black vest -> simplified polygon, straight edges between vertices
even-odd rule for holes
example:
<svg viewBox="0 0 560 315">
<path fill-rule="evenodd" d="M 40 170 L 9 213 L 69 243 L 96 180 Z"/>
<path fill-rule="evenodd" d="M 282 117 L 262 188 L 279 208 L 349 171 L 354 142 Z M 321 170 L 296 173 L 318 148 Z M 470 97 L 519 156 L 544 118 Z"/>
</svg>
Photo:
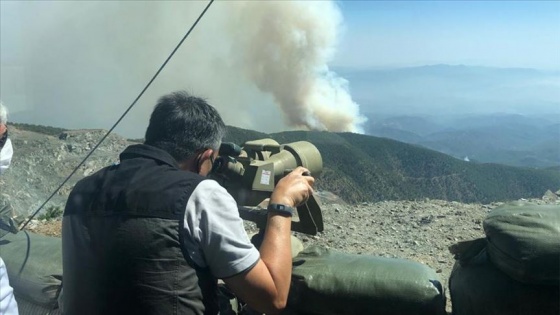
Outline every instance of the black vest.
<svg viewBox="0 0 560 315">
<path fill-rule="evenodd" d="M 83 314 L 217 314 L 216 281 L 207 269 L 197 268 L 180 246 L 183 235 L 183 220 L 187 202 L 194 189 L 204 178 L 194 173 L 180 170 L 175 160 L 165 151 L 146 145 L 132 145 L 120 154 L 121 163 L 108 167 L 78 182 L 69 197 L 64 214 L 63 225 L 63 257 L 64 277 L 63 308 L 66 315 Z"/>
</svg>

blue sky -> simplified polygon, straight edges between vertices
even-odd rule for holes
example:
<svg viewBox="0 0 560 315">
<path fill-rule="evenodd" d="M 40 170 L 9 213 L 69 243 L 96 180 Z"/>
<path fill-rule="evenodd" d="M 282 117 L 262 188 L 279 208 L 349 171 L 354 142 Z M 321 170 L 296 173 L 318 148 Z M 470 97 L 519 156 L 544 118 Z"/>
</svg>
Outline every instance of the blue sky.
<svg viewBox="0 0 560 315">
<path fill-rule="evenodd" d="M 12 1 L 0 0 L 0 98 L 9 108 L 15 121 L 74 128 L 108 127 L 144 85 L 200 12 L 205 2 L 183 1 Z M 348 68 L 403 67 L 441 64 L 498 67 L 516 67 L 560 70 L 560 1 L 537 2 L 533 1 L 337 1 L 344 19 L 338 50 L 328 65 L 343 76 Z M 223 7 L 227 0 L 220 0 L 215 5 L 145 96 L 140 104 L 121 125 L 118 133 L 140 137 L 155 99 L 168 91 L 186 88 L 206 97 L 219 109 L 228 124 L 267 132 L 283 130 L 287 127 L 278 119 L 282 112 L 269 93 L 261 91 L 250 81 L 240 79 L 239 70 L 228 66 L 231 57 L 221 45 L 235 38 L 221 21 L 232 14 Z M 398 85 L 393 96 L 385 85 L 373 86 L 366 79 L 362 85 L 355 78 L 345 77 L 349 82 L 350 92 L 363 111 L 380 112 L 385 109 L 411 112 L 404 103 L 419 107 L 442 99 L 441 91 L 450 91 L 442 86 L 432 90 L 415 82 L 409 86 Z M 536 82 L 522 82 L 511 88 L 529 95 L 523 98 L 503 89 L 498 91 L 510 99 L 543 98 L 542 104 L 558 105 L 560 81 L 557 72 Z M 431 91 L 430 100 L 421 97 Z M 265 119 L 253 120 L 254 113 Z M 466 89 L 466 95 L 471 98 L 473 93 Z M 535 108 L 535 102 L 527 104 Z"/>
<path fill-rule="evenodd" d="M 361 67 L 413 66 L 439 63 L 507 67 L 522 67 L 560 70 L 560 1 L 338 1 L 344 16 L 345 25 L 338 51 L 333 62 L 334 66 Z"/>
</svg>

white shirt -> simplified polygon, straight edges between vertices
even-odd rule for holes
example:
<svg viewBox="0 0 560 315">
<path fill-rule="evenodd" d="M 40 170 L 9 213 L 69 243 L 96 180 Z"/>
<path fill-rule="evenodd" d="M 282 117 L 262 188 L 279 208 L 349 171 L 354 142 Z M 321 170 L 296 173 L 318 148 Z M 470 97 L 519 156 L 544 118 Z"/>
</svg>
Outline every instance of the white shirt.
<svg viewBox="0 0 560 315">
<path fill-rule="evenodd" d="M 8 138 L 5 144 L 1 150 L 0 153 L 0 175 L 2 174 L 7 170 L 10 165 L 13 154 L 13 149 L 12 144 L 10 138 Z"/>
<path fill-rule="evenodd" d="M 5 315 L 18 315 L 18 310 L 17 303 L 14 297 L 12 287 L 10 286 L 6 267 L 1 257 L 0 258 L 0 314 Z"/>
<path fill-rule="evenodd" d="M 254 266 L 260 258 L 260 253 L 250 241 L 243 225 L 243 220 L 240 218 L 237 203 L 229 193 L 214 180 L 203 180 L 194 190 L 187 203 L 184 220 L 185 235 L 183 245 L 192 260 L 200 267 L 209 267 L 213 275 L 218 278 L 227 278 L 243 272 Z"/>
</svg>

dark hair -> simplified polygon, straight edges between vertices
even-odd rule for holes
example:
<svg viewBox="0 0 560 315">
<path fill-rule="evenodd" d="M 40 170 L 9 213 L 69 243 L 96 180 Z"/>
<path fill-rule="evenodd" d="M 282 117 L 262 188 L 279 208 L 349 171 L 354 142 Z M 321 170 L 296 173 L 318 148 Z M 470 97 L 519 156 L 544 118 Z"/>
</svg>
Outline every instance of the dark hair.
<svg viewBox="0 0 560 315">
<path fill-rule="evenodd" d="M 158 101 L 151 115 L 149 125 L 146 131 L 145 138 L 145 144 L 151 145 L 166 151 L 170 154 L 178 161 L 183 161 L 195 155 L 199 150 L 210 149 L 218 150 L 225 132 L 225 124 L 216 109 L 210 105 L 203 99 L 189 95 L 186 91 L 178 91 L 167 95 L 162 96 Z"/>
</svg>

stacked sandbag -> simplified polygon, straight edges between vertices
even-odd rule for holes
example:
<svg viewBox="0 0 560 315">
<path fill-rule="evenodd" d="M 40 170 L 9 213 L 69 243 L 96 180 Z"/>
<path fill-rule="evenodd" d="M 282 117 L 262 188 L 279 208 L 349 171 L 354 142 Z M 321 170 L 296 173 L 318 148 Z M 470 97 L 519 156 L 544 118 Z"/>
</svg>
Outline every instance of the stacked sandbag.
<svg viewBox="0 0 560 315">
<path fill-rule="evenodd" d="M 518 204 L 503 207 L 496 209 L 489 214 L 482 224 L 488 241 L 488 253 L 491 261 L 501 270 L 513 278 L 521 282 L 530 284 L 559 285 L 560 277 L 560 205 L 522 205 Z"/>
<path fill-rule="evenodd" d="M 0 253 L 6 265 L 10 284 L 13 288 L 20 314 L 58 314 L 58 298 L 62 284 L 62 251 L 60 238 L 44 236 L 25 231 L 21 231 L 16 234 L 9 233 L 0 238 Z"/>
<path fill-rule="evenodd" d="M 503 206 L 495 209 L 488 215 L 483 224 L 486 238 L 457 244 L 450 249 L 457 259 L 449 281 L 449 286 L 454 315 L 478 314 L 483 315 L 530 315 L 534 314 L 547 315 L 560 315 L 560 205 L 530 205 L 518 203 Z"/>
<path fill-rule="evenodd" d="M 302 314 L 319 314 L 323 315 L 336 314 L 421 315 L 436 315 L 445 314 L 445 298 L 443 288 L 435 271 L 422 264 L 404 259 L 390 258 L 342 253 L 319 247 L 310 247 L 299 254 L 293 261 L 293 273 L 291 286 L 288 302 L 288 308 L 291 313 Z"/>
</svg>

